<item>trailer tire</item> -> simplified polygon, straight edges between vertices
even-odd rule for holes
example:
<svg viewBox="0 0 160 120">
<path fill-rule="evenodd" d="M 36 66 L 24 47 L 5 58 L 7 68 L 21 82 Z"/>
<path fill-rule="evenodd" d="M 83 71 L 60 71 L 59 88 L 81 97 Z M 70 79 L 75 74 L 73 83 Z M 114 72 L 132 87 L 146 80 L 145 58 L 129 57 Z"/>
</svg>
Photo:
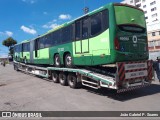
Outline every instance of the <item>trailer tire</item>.
<svg viewBox="0 0 160 120">
<path fill-rule="evenodd" d="M 69 74 L 68 74 L 67 78 L 68 82 L 68 85 L 72 88 L 77 89 L 75 88 L 80 88 L 81 86 L 81 82 L 79 81 L 78 80 L 77 76 L 75 74 L 71 73 Z"/>
<path fill-rule="evenodd" d="M 52 75 L 52 79 L 54 83 L 59 83 L 58 74 L 57 72 L 53 72 Z"/>
<path fill-rule="evenodd" d="M 61 85 L 66 86 L 67 84 L 67 75 L 65 73 L 61 72 L 59 75 L 59 81 Z"/>
</svg>

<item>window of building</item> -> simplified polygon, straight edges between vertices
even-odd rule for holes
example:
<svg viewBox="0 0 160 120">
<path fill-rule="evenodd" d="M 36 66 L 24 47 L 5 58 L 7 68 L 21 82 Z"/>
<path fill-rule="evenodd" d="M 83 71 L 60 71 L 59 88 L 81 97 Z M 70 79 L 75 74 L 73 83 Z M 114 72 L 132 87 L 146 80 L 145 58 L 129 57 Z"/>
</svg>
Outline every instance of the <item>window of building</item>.
<svg viewBox="0 0 160 120">
<path fill-rule="evenodd" d="M 150 41 L 148 44 L 149 47 L 154 47 L 155 45 L 154 41 Z"/>
<path fill-rule="evenodd" d="M 141 7 L 141 4 L 137 4 L 136 7 Z"/>
<path fill-rule="evenodd" d="M 153 11 L 154 11 L 158 8 L 155 7 L 150 10 Z"/>
<path fill-rule="evenodd" d="M 156 13 L 151 16 L 153 17 L 157 17 L 157 13 Z"/>
<path fill-rule="evenodd" d="M 145 18 L 146 19 L 148 19 L 147 15 Z"/>
<path fill-rule="evenodd" d="M 160 36 L 160 32 L 159 30 L 159 34 Z"/>
<path fill-rule="evenodd" d="M 133 0 L 131 0 L 130 2 L 132 5 L 133 1 Z"/>
<path fill-rule="evenodd" d="M 158 46 L 160 46 L 160 41 L 156 41 L 155 45 Z"/>
<path fill-rule="evenodd" d="M 152 36 L 155 36 L 155 32 L 152 32 Z"/>
<path fill-rule="evenodd" d="M 145 2 L 147 0 L 142 0 L 142 2 Z"/>
<path fill-rule="evenodd" d="M 148 11 L 144 11 L 145 15 L 147 12 Z"/>
<path fill-rule="evenodd" d="M 154 1 L 149 4 L 152 5 L 156 4 L 156 1 Z"/>
<path fill-rule="evenodd" d="M 143 8 L 146 8 L 146 5 L 143 5 Z"/>
<path fill-rule="evenodd" d="M 140 0 L 135 0 L 135 3 L 142 1 Z"/>
<path fill-rule="evenodd" d="M 156 20 L 155 18 L 152 22 L 158 21 L 157 17 Z"/>
</svg>

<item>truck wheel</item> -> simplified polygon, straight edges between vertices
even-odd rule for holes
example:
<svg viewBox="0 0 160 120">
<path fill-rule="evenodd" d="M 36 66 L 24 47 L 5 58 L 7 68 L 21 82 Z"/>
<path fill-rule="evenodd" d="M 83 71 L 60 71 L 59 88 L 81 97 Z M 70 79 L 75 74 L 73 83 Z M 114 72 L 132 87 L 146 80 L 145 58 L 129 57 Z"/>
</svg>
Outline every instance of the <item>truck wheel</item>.
<svg viewBox="0 0 160 120">
<path fill-rule="evenodd" d="M 65 67 L 71 68 L 72 67 L 73 67 L 72 61 L 72 57 L 70 53 L 69 53 L 65 55 Z"/>
<path fill-rule="evenodd" d="M 60 67 L 61 64 L 60 60 L 60 58 L 59 54 L 56 54 L 54 58 L 54 63 L 56 67 Z"/>
<path fill-rule="evenodd" d="M 59 81 L 61 85 L 66 86 L 67 84 L 67 75 L 65 73 L 61 72 L 59 75 Z"/>
<path fill-rule="evenodd" d="M 52 79 L 54 83 L 58 83 L 59 82 L 58 77 L 58 73 L 57 72 L 53 72 L 52 75 Z"/>
<path fill-rule="evenodd" d="M 81 86 L 81 82 L 79 81 L 78 80 L 77 76 L 75 74 L 71 73 L 70 73 L 67 78 L 68 82 L 68 84 L 70 87 L 75 89 L 76 88 L 80 88 Z"/>
</svg>

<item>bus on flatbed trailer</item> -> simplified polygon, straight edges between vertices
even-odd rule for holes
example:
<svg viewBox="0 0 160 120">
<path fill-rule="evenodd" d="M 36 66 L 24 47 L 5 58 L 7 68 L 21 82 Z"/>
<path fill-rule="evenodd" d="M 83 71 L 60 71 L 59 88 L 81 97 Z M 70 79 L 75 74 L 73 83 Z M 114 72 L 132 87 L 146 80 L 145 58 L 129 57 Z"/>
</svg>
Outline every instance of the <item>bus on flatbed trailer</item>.
<svg viewBox="0 0 160 120">
<path fill-rule="evenodd" d="M 113 65 L 107 66 L 92 67 L 72 68 L 68 68 L 50 67 L 46 67 L 35 65 L 30 65 L 19 62 L 14 61 L 14 69 L 18 71 L 19 70 L 23 71 L 23 72 L 32 74 L 50 79 L 52 79 L 54 83 L 59 83 L 64 86 L 68 85 L 72 88 L 78 88 L 82 86 L 82 85 L 90 87 L 95 89 L 106 88 L 117 90 L 118 93 L 132 90 L 150 85 L 153 79 L 153 74 L 152 61 L 146 61 L 126 62 L 119 62 Z"/>
<path fill-rule="evenodd" d="M 25 51 L 29 53 L 29 57 L 25 56 L 17 56 L 15 53 L 14 57 L 20 62 L 25 62 L 32 64 L 44 64 L 53 65 L 57 67 L 61 67 L 63 66 L 67 67 L 80 66 L 92 66 L 110 64 L 114 64 L 117 62 L 131 61 L 148 60 L 148 49 L 146 28 L 144 12 L 140 9 L 136 7 L 123 4 L 117 4 L 111 3 L 106 5 L 72 21 L 64 24 L 55 29 L 51 30 L 45 34 L 37 37 L 30 41 L 30 48 Z M 20 54 L 24 52 L 23 48 L 19 45 L 15 45 L 15 50 L 18 46 Z"/>
<path fill-rule="evenodd" d="M 152 61 L 148 60 L 148 49 L 146 27 L 144 14 L 142 10 L 136 7 L 123 4 L 116 4 L 110 3 L 79 18 L 70 22 L 64 24 L 55 29 L 50 31 L 43 35 L 31 40 L 24 43 L 23 42 L 15 46 L 14 60 L 14 69 L 19 70 L 36 75 L 51 79 L 56 83 L 60 82 L 61 85 L 68 85 L 72 88 L 76 88 L 82 85 L 90 87 L 96 89 L 103 87 L 117 90 L 117 92 L 122 92 L 150 85 L 153 79 L 153 74 Z M 30 55 L 26 58 L 25 54 Z M 47 67 L 42 65 L 47 65 Z"/>
</svg>

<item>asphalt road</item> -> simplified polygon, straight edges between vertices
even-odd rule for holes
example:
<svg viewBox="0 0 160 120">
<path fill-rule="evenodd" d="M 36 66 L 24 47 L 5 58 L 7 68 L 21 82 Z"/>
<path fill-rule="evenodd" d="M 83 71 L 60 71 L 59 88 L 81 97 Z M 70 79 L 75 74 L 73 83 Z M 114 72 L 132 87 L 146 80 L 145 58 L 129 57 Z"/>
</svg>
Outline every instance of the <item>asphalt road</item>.
<svg viewBox="0 0 160 120">
<path fill-rule="evenodd" d="M 14 71 L 12 65 L 8 65 L 4 67 L 0 65 L 0 111 L 57 111 L 123 111 L 160 111 L 160 83 L 156 79 L 151 86 L 124 93 L 117 94 L 111 90 L 104 89 L 99 91 L 84 87 L 80 89 L 72 89 L 67 86 L 61 86 L 60 84 L 56 84 L 49 80 L 31 75 L 24 74 L 23 72 L 18 72 Z"/>
</svg>

